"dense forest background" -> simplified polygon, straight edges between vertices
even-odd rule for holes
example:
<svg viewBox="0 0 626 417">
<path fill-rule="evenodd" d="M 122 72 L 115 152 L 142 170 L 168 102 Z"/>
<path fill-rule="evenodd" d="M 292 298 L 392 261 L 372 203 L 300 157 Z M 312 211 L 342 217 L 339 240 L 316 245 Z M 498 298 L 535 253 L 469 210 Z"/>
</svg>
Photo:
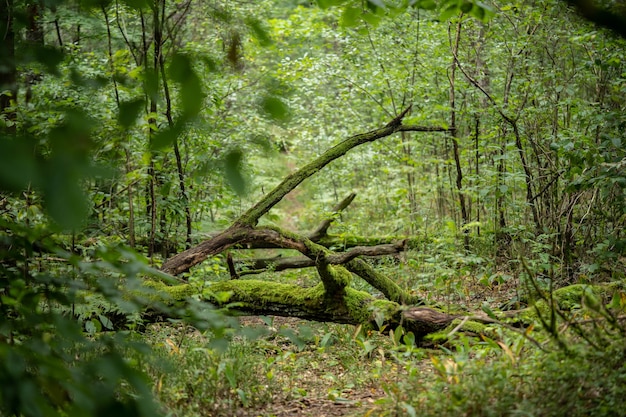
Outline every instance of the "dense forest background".
<svg viewBox="0 0 626 417">
<path fill-rule="evenodd" d="M 6 0 L 0 7 L 0 213 L 0 411 L 7 415 L 287 415 L 293 401 L 325 399 L 335 406 L 328 415 L 503 415 L 516 411 L 537 415 L 623 415 L 624 388 L 624 325 L 626 256 L 625 40 L 616 32 L 594 25 L 565 2 L 369 1 L 49 1 Z M 495 322 L 474 332 L 461 332 L 459 322 L 421 347 L 402 328 L 379 334 L 339 325 L 287 322 L 281 326 L 263 315 L 260 326 L 242 325 L 226 313 L 238 305 L 214 307 L 205 300 L 229 300 L 229 295 L 212 292 L 211 284 L 230 279 L 226 257 L 253 258 L 263 251 L 235 251 L 217 255 L 175 277 L 158 270 L 167 259 L 212 237 L 230 225 L 288 176 L 348 137 L 386 125 L 406 109 L 403 124 L 429 127 L 433 131 L 402 131 L 352 150 L 303 182 L 260 219 L 260 224 L 307 234 L 329 218 L 336 251 L 367 238 L 408 239 L 405 253 L 370 261 L 404 290 L 451 314 L 485 314 Z M 261 279 L 308 285 L 316 278 L 306 270 L 277 273 L 270 268 L 259 275 Z M 148 282 L 191 285 L 192 298 L 171 300 Z M 357 198 L 339 213 L 332 208 L 353 192 Z M 379 296 L 372 286 L 354 280 L 354 288 Z M 521 326 L 507 310 L 528 313 Z M 554 295 L 560 289 L 572 289 L 565 302 Z M 287 256 L 290 252 L 274 249 L 269 256 Z M 344 373 L 327 374 L 336 364 Z M 328 384 L 305 385 L 321 378 Z"/>
</svg>

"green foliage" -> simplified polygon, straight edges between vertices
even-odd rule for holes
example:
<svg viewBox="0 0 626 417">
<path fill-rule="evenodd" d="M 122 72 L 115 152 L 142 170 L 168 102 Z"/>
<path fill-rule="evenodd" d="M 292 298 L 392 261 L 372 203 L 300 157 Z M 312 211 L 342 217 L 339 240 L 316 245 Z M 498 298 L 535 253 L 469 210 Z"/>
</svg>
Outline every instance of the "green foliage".
<svg viewBox="0 0 626 417">
<path fill-rule="evenodd" d="M 609 349 L 618 357 L 610 358 L 604 354 L 592 353 L 575 356 L 568 356 L 562 353 L 556 353 L 546 356 L 542 353 L 526 353 L 517 351 L 516 346 L 503 345 L 499 353 L 495 350 L 488 356 L 477 357 L 470 361 L 461 353 L 455 354 L 452 358 L 434 362 L 438 377 L 428 392 L 417 383 L 419 401 L 411 401 L 418 415 L 504 415 L 516 413 L 551 416 L 562 415 L 563 411 L 573 415 L 612 415 L 621 402 L 623 378 L 623 350 L 614 346 Z"/>
<path fill-rule="evenodd" d="M 34 228 L 21 226 L 3 220 L 1 226 L 3 232 L 1 245 L 2 251 L 0 301 L 2 316 L 0 323 L 0 363 L 2 384 L 0 408 L 3 414 L 31 416 L 47 415 L 99 415 L 114 410 L 121 415 L 154 415 L 157 411 L 151 400 L 151 393 L 145 376 L 132 364 L 125 360 L 124 350 L 134 345 L 128 341 L 128 334 L 120 333 L 90 337 L 98 331 L 113 327 L 111 320 L 102 314 L 76 320 L 74 307 L 83 302 L 81 295 L 87 289 L 106 295 L 108 301 L 114 303 L 119 311 L 128 314 L 139 311 L 140 303 L 135 299 L 124 299 L 113 277 L 98 276 L 105 273 L 129 274 L 126 285 L 131 286 L 138 281 L 134 276 L 136 272 L 148 272 L 147 266 L 136 259 L 125 260 L 123 250 L 110 249 L 106 260 L 99 265 L 82 264 L 79 257 L 62 250 L 57 242 L 50 239 L 49 230 L 41 226 Z M 41 270 L 31 260 L 35 246 L 39 251 L 54 253 L 67 263 L 59 267 Z"/>
<path fill-rule="evenodd" d="M 322 396 L 342 401 L 355 386 L 385 386 L 381 414 L 446 415 L 559 414 L 558 404 L 569 414 L 609 414 L 620 404 L 622 381 L 623 291 L 592 293 L 580 289 L 606 280 L 623 281 L 626 213 L 624 162 L 624 42 L 592 28 L 555 2 L 497 4 L 463 0 L 379 1 L 306 1 L 237 3 L 222 1 L 199 3 L 129 1 L 57 3 L 34 21 L 46 22 L 42 44 L 30 41 L 27 3 L 15 1 L 17 98 L 0 114 L 0 415 L 152 415 L 158 411 L 149 399 L 152 386 L 168 410 L 201 414 L 215 399 L 216 413 L 228 414 L 269 404 L 278 390 L 284 399 L 310 396 L 313 391 L 288 379 L 323 376 Z M 351 191 L 359 194 L 354 203 L 334 220 L 333 231 L 348 240 L 355 235 L 418 235 L 420 244 L 400 260 L 377 265 L 402 287 L 447 310 L 479 310 L 499 318 L 498 306 L 519 307 L 540 298 L 531 321 L 552 333 L 554 343 L 574 347 L 547 355 L 527 348 L 523 340 L 507 334 L 489 339 L 452 338 L 447 356 L 428 358 L 400 328 L 381 340 L 341 328 L 326 328 L 305 341 L 286 330 L 260 342 L 245 341 L 221 353 L 230 322 L 202 303 L 172 303 L 142 284 L 146 275 L 165 279 L 148 267 L 225 227 L 292 171 L 347 137 L 385 124 L 409 104 L 414 107 L 405 124 L 449 127 L 455 110 L 455 138 L 434 132 L 403 133 L 352 153 L 330 165 L 284 199 L 262 222 L 313 231 L 326 211 Z M 211 341 L 181 333 L 173 343 L 166 327 L 147 337 L 159 358 L 181 359 L 182 366 L 161 369 L 150 364 L 150 383 L 139 370 L 152 354 L 136 341 L 135 330 L 143 328 L 146 305 L 167 317 L 187 317 L 199 328 L 212 328 Z M 221 258 L 215 258 L 189 273 L 190 288 L 199 293 L 227 275 Z M 287 272 L 273 281 L 318 283 L 310 274 Z M 574 282 L 584 286 L 553 292 L 560 303 L 551 302 L 551 289 Z M 456 27 L 460 29 L 457 56 L 450 51 Z M 465 198 L 468 220 L 462 218 L 459 195 Z M 453 145 L 458 145 L 460 166 L 455 165 Z M 368 285 L 352 280 L 359 290 L 372 291 Z M 575 332 L 563 335 L 559 326 L 566 324 Z M 457 102 L 449 100 L 452 80 Z"/>
</svg>

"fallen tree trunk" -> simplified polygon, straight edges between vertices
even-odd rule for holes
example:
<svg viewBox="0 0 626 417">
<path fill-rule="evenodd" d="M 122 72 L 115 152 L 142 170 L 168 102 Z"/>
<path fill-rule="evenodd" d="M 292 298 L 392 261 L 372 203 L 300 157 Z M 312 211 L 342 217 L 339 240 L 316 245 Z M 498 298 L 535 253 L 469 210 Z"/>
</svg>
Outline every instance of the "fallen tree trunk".
<svg viewBox="0 0 626 417">
<path fill-rule="evenodd" d="M 368 293 L 347 287 L 345 293 L 341 298 L 327 292 L 321 283 L 313 287 L 304 288 L 296 285 L 256 280 L 232 280 L 213 283 L 205 294 L 206 300 L 218 307 L 226 307 L 245 315 L 269 315 L 301 318 L 307 320 L 366 326 L 374 330 L 388 330 L 401 326 L 407 331 L 413 332 L 417 339 L 445 328 L 460 316 L 444 313 L 428 307 L 406 307 L 388 300 L 374 298 Z M 188 283 L 171 287 L 159 282 L 153 282 L 149 285 L 163 294 L 171 294 L 170 302 L 194 294 L 194 290 Z"/>
<path fill-rule="evenodd" d="M 449 129 L 437 127 L 409 126 L 402 125 L 402 118 L 410 111 L 409 107 L 384 127 L 350 137 L 322 154 L 312 162 L 286 177 L 283 181 L 256 204 L 237 219 L 231 227 L 209 240 L 176 255 L 167 260 L 161 267 L 161 271 L 173 275 L 178 275 L 187 271 L 192 267 L 240 242 L 236 237 L 237 231 L 243 227 L 255 227 L 262 215 L 266 214 L 274 206 L 286 195 L 294 189 L 306 179 L 313 175 L 330 163 L 356 147 L 391 135 L 397 132 L 406 131 L 437 132 L 448 132 Z"/>
<path fill-rule="evenodd" d="M 332 220 L 325 221 L 309 238 L 277 228 L 257 228 L 258 220 L 300 183 L 355 147 L 402 131 L 445 132 L 449 129 L 402 125 L 402 119 L 410 110 L 410 106 L 383 128 L 350 137 L 327 151 L 312 162 L 287 177 L 255 205 L 248 210 L 227 229 L 195 247 L 175 255 L 164 263 L 161 270 L 167 274 L 179 275 L 210 257 L 239 246 L 255 246 L 274 247 L 296 250 L 309 260 L 306 264 L 316 268 L 321 282 L 310 288 L 265 281 L 239 279 L 214 283 L 203 293 L 207 300 L 218 306 L 228 306 L 240 312 L 257 315 L 264 314 L 298 317 L 311 320 L 356 324 L 376 324 L 376 328 L 404 326 L 418 337 L 443 328 L 456 317 L 423 307 L 414 307 L 424 303 L 420 298 L 405 291 L 392 280 L 376 271 L 359 257 L 376 253 L 396 253 L 404 249 L 407 241 L 391 242 L 371 248 L 358 247 L 339 253 L 333 251 L 311 239 L 323 239 Z M 364 292 L 358 291 L 349 286 L 354 274 L 360 277 L 382 293 L 387 300 L 379 300 Z M 354 197 L 350 196 L 340 203 L 335 211 L 345 208 Z M 229 265 L 233 277 L 238 276 L 231 258 Z M 167 291 L 169 287 L 163 285 L 162 291 Z M 176 286 L 178 292 L 182 286 Z"/>
</svg>

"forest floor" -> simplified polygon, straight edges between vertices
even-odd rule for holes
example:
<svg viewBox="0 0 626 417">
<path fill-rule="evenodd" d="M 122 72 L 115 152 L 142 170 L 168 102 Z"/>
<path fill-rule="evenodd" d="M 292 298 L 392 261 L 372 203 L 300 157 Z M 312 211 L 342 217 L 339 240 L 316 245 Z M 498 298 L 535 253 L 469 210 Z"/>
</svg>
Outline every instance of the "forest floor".
<svg viewBox="0 0 626 417">
<path fill-rule="evenodd" d="M 153 378 L 158 381 L 158 394 L 171 416 L 251 416 L 281 417 L 303 416 L 320 417 L 351 416 L 408 415 L 405 411 L 416 386 L 420 386 L 419 391 L 423 391 L 434 381 L 449 378 L 441 364 L 450 353 L 448 347 L 425 348 L 405 345 L 398 334 L 364 333 L 361 329 L 350 325 L 310 322 L 296 318 L 247 316 L 238 319 L 244 329 L 262 329 L 262 336 L 250 339 L 235 337 L 226 351 L 213 355 L 210 336 L 184 326 L 163 324 L 154 326 L 147 334 L 151 344 L 162 357 L 173 364 L 173 368 L 154 369 Z M 511 295 L 511 287 L 502 286 L 478 297 L 478 287 L 461 300 L 456 297 L 456 302 L 479 310 L 480 301 L 488 297 L 494 306 L 507 300 Z M 444 305 L 450 301 L 450 297 L 442 296 L 430 300 Z M 200 361 L 197 352 L 205 352 Z"/>
<path fill-rule="evenodd" d="M 295 318 L 254 316 L 239 317 L 241 328 L 227 337 L 200 331 L 181 322 L 161 323 L 148 326 L 142 337 L 154 350 L 146 369 L 154 385 L 155 394 L 168 417 L 288 417 L 389 416 L 530 415 L 551 416 L 626 415 L 626 354 L 623 337 L 626 333 L 626 321 L 605 322 L 608 315 L 585 309 L 581 301 L 564 321 L 557 322 L 559 342 L 543 329 L 540 320 L 515 331 L 495 323 L 476 333 L 456 331 L 443 338 L 416 345 L 410 336 L 401 330 L 386 333 L 366 332 L 358 326 L 312 322 Z M 522 288 L 515 277 L 498 272 L 483 276 L 466 274 L 441 282 L 434 279 L 422 279 L 417 273 L 411 278 L 394 264 L 387 269 L 396 281 L 412 288 L 429 304 L 477 315 L 489 310 L 516 309 Z M 300 274 L 272 274 L 271 279 L 309 286 L 312 278 Z M 573 320 L 582 320 L 583 326 L 572 332 Z"/>
<path fill-rule="evenodd" d="M 299 398 L 284 396 L 258 410 L 253 411 L 250 415 L 265 415 L 279 417 L 294 417 L 299 416 L 318 417 L 361 416 L 376 409 L 376 401 L 386 397 L 383 386 L 389 386 L 393 379 L 400 376 L 397 368 L 395 374 L 385 374 L 379 379 L 360 384 L 347 383 L 345 388 L 339 390 L 336 385 L 336 381 L 349 380 L 352 369 L 347 369 L 320 353 L 310 352 L 310 366 L 304 366 L 295 377 L 290 376 L 288 381 L 285 374 L 281 379 L 282 387 L 290 387 L 289 391 L 295 391 L 307 394 Z M 274 319 L 274 326 L 289 328 L 295 331 L 307 322 L 298 319 L 278 317 Z M 257 317 L 242 318 L 242 325 L 258 325 L 263 322 Z M 425 371 L 429 366 L 429 360 L 422 360 Z M 328 368 L 323 366 L 325 359 L 329 359 Z M 363 367 L 364 363 L 354 365 Z"/>
<path fill-rule="evenodd" d="M 410 372 L 419 374 L 424 383 L 436 376 L 431 357 L 426 353 L 441 354 L 436 350 L 407 353 L 401 344 L 395 346 L 389 335 L 373 334 L 363 337 L 354 326 L 310 322 L 294 318 L 276 317 L 241 317 L 242 325 L 249 328 L 259 327 L 269 329 L 269 333 L 252 341 L 234 340 L 226 352 L 201 364 L 192 358 L 192 352 L 201 350 L 211 342 L 206 336 L 192 329 L 168 325 L 156 325 L 151 335 L 165 341 L 154 343 L 153 348 L 168 351 L 167 360 L 184 376 L 171 385 L 164 381 L 172 375 L 157 375 L 159 393 L 169 414 L 177 416 L 243 416 L 290 417 L 300 416 L 323 417 L 382 415 L 381 408 L 388 408 L 395 389 L 408 379 L 407 359 L 410 363 Z M 197 401 L 204 402 L 196 397 L 196 392 L 206 390 L 206 395 L 212 397 L 211 404 L 193 404 Z M 206 381 L 205 373 L 211 374 L 208 367 L 219 370 L 213 376 L 217 381 Z M 241 400 L 242 396 L 250 397 L 249 404 Z M 181 341 L 181 334 L 186 334 L 185 341 Z"/>
</svg>

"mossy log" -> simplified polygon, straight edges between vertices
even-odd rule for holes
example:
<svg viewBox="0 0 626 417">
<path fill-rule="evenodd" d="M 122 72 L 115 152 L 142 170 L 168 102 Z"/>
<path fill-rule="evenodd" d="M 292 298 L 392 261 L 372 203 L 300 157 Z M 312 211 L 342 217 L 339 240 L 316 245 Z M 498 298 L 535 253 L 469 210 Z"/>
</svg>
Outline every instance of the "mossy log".
<svg viewBox="0 0 626 417">
<path fill-rule="evenodd" d="M 459 316 L 444 313 L 428 307 L 407 307 L 385 299 L 377 299 L 367 293 L 347 286 L 336 288 L 334 293 L 327 292 L 323 283 L 312 287 L 304 288 L 297 285 L 255 280 L 232 280 L 213 283 L 203 294 L 207 301 L 218 307 L 227 307 L 237 313 L 247 315 L 268 315 L 292 317 L 315 321 L 359 325 L 376 330 L 390 330 L 402 325 L 405 330 L 413 332 L 418 339 L 446 328 Z M 147 285 L 164 296 L 154 302 L 173 303 L 181 301 L 195 294 L 197 290 L 189 284 L 170 286 L 160 282 L 151 282 Z"/>
<path fill-rule="evenodd" d="M 409 294 L 403 290 L 392 280 L 376 271 L 364 261 L 357 257 L 368 248 L 354 248 L 353 250 L 341 253 L 336 253 L 297 234 L 285 231 L 275 227 L 271 228 L 257 228 L 249 226 L 241 226 L 237 228 L 229 228 L 230 233 L 223 232 L 219 238 L 204 243 L 209 246 L 225 248 L 239 243 L 256 242 L 260 241 L 275 244 L 282 248 L 297 250 L 309 259 L 313 260 L 322 282 L 330 294 L 339 284 L 338 280 L 340 276 L 329 274 L 328 270 L 345 271 L 349 275 L 348 271 L 356 274 L 382 293 L 388 300 L 403 304 L 416 305 L 424 303 L 419 297 Z M 395 245 L 395 250 L 400 250 L 404 243 L 398 241 Z"/>
</svg>

